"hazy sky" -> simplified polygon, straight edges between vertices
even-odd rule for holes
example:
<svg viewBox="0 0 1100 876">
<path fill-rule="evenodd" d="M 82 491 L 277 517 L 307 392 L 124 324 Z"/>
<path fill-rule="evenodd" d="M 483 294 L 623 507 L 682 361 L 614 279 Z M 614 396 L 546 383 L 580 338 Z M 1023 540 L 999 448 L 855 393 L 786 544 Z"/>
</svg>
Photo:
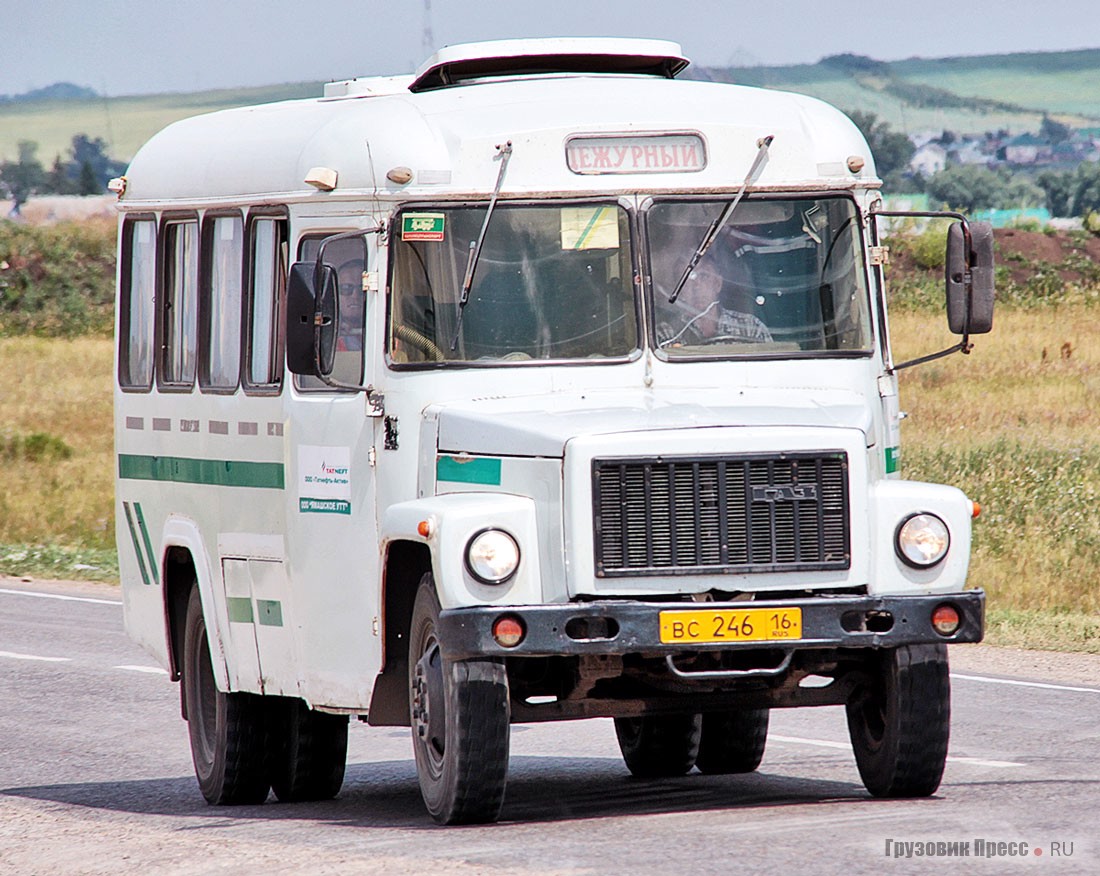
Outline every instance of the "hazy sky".
<svg viewBox="0 0 1100 876">
<path fill-rule="evenodd" d="M 348 78 L 359 75 L 412 72 L 426 56 L 426 22 L 433 47 L 462 42 L 529 36 L 645 36 L 679 41 L 688 57 L 700 66 L 811 63 L 829 54 L 852 52 L 885 60 L 1100 47 L 1100 4 L 1095 0 L 1004 0 L 978 3 L 971 0 L 754 0 L 366 0 L 0 0 L 0 94 L 16 94 L 64 80 L 115 95 Z"/>
</svg>

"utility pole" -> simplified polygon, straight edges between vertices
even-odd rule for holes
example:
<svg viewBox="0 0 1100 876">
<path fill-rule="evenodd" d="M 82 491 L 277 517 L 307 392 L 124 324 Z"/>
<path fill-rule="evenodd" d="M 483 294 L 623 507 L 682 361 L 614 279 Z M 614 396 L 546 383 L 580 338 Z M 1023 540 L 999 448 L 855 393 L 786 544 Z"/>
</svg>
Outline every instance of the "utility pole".
<svg viewBox="0 0 1100 876">
<path fill-rule="evenodd" d="M 423 58 L 429 57 L 434 53 L 435 49 L 431 23 L 431 0 L 424 0 L 424 20 L 422 40 L 423 42 Z"/>
</svg>

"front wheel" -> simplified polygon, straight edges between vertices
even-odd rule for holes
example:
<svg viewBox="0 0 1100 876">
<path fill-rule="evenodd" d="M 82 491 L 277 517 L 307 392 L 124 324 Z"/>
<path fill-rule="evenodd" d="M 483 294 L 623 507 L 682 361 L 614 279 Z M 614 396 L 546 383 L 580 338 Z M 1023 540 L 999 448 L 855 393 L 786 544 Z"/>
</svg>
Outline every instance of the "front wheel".
<svg viewBox="0 0 1100 876">
<path fill-rule="evenodd" d="M 267 798 L 269 787 L 266 751 L 266 721 L 267 705 L 262 697 L 245 693 L 227 693 L 218 690 L 213 673 L 208 637 L 198 586 L 191 590 L 185 622 L 182 682 L 193 762 L 201 791 L 209 804 L 219 805 L 260 804 Z"/>
<path fill-rule="evenodd" d="M 870 680 L 855 690 L 846 707 L 849 730 L 859 773 L 868 791 L 878 797 L 919 797 L 933 795 L 941 781 L 948 749 L 950 717 L 950 687 L 946 646 L 937 644 L 903 646 L 877 654 L 872 664 Z"/>
<path fill-rule="evenodd" d="M 492 659 L 451 661 L 443 656 L 438 629 L 440 608 L 431 574 L 423 576 L 414 604 L 409 639 L 410 714 L 414 752 L 422 797 L 431 817 L 441 824 L 490 823 L 498 818 L 503 804 L 509 753 L 510 713 L 508 681 L 504 663 Z"/>
</svg>

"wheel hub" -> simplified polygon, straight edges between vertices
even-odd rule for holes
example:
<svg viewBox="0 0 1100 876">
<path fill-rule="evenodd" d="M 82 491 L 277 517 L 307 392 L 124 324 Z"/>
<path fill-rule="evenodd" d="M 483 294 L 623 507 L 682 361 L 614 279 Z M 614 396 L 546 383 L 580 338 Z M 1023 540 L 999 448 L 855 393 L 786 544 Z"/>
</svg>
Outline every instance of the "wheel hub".
<svg viewBox="0 0 1100 876">
<path fill-rule="evenodd" d="M 443 758 L 446 720 L 444 702 L 444 690 L 441 655 L 437 646 L 433 641 L 415 665 L 411 689 L 411 718 L 416 738 L 423 743 L 430 757 L 437 762 Z"/>
</svg>

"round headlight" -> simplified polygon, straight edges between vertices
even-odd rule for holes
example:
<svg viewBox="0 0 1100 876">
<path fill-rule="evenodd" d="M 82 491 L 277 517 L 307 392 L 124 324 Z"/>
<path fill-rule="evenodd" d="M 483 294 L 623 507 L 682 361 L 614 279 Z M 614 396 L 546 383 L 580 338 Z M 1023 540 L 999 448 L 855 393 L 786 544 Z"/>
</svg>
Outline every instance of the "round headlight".
<svg viewBox="0 0 1100 876">
<path fill-rule="evenodd" d="M 910 516 L 899 526 L 896 536 L 896 549 L 899 556 L 908 565 L 918 568 L 928 568 L 940 562 L 947 553 L 950 545 L 950 535 L 946 523 L 936 515 L 929 513 L 919 513 Z"/>
<path fill-rule="evenodd" d="M 516 541 L 509 533 L 496 529 L 485 529 L 474 535 L 467 544 L 466 555 L 466 565 L 471 574 L 480 582 L 493 585 L 504 583 L 514 575 L 520 560 L 520 550 Z"/>
</svg>

